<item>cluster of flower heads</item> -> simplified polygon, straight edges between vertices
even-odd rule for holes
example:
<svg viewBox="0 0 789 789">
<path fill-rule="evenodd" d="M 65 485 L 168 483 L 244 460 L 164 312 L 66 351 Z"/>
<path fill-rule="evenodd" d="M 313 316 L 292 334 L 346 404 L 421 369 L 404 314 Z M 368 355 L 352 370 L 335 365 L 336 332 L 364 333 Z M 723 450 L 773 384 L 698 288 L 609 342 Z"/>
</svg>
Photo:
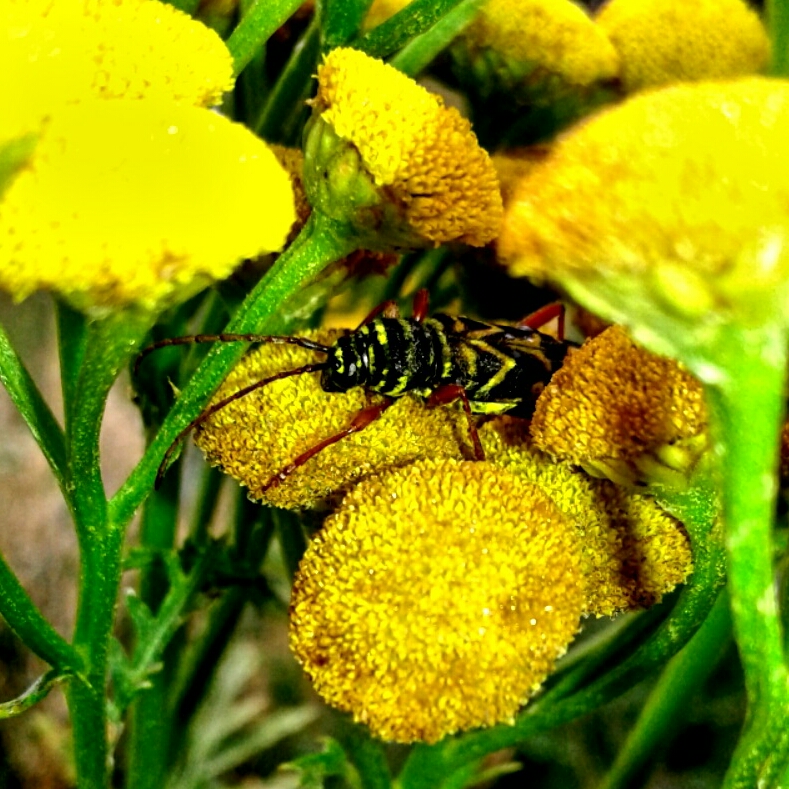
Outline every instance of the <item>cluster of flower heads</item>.
<svg viewBox="0 0 789 789">
<path fill-rule="evenodd" d="M 270 482 L 299 455 L 347 427 L 371 396 L 359 387 L 346 393 L 325 393 L 315 373 L 283 378 L 228 405 L 202 425 L 195 439 L 209 459 L 247 486 L 252 497 L 287 508 L 329 508 L 333 513 L 308 548 L 293 586 L 291 646 L 321 695 L 387 740 L 433 742 L 451 732 L 508 721 L 539 688 L 578 631 L 583 616 L 608 616 L 653 605 L 687 576 L 693 564 L 685 529 L 637 489 L 590 477 L 571 462 L 560 462 L 561 448 L 547 444 L 539 451 L 525 421 L 501 416 L 479 430 L 486 461 L 474 461 L 466 416 L 460 408 L 429 407 L 412 395 L 401 397 L 372 425 L 326 448 L 274 486 Z M 636 462 L 638 446 L 651 459 L 658 445 L 675 445 L 684 437 L 703 434 L 704 420 L 694 381 L 673 363 L 635 349 L 624 352 L 621 332 L 611 328 L 572 356 L 564 380 L 550 383 L 539 400 L 561 396 L 563 387 L 586 389 L 588 414 L 565 439 L 575 452 L 602 467 L 601 451 L 612 467 L 623 453 L 645 477 L 652 466 Z M 247 355 L 216 394 L 222 399 L 255 381 L 316 361 L 314 352 L 288 345 L 266 344 Z M 599 448 L 598 424 L 628 418 L 628 403 L 645 399 L 644 410 L 654 409 L 648 437 L 620 430 L 611 447 Z M 338 334 L 323 331 L 308 336 L 329 345 Z M 629 368 L 634 353 L 647 371 L 640 377 Z M 610 359 L 609 368 L 598 377 L 595 357 Z"/>
<path fill-rule="evenodd" d="M 458 76 L 470 91 L 484 95 L 504 95 L 521 104 L 556 104 L 569 97 L 588 103 L 595 93 L 607 89 L 626 94 L 682 81 L 738 77 L 766 70 L 770 53 L 769 39 L 759 16 L 742 0 L 700 0 L 690 3 L 679 0 L 609 0 L 594 17 L 573 0 L 488 0 L 453 44 L 451 52 Z M 368 25 L 373 27 L 407 5 L 407 0 L 375 0 L 368 14 Z"/>
</svg>

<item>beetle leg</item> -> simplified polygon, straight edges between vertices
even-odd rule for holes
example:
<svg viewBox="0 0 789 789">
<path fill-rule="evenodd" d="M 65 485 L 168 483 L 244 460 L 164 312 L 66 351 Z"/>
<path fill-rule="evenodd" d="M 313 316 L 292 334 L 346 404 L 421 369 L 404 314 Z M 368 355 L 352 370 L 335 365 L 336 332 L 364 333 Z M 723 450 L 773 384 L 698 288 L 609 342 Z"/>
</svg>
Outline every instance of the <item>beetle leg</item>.
<svg viewBox="0 0 789 789">
<path fill-rule="evenodd" d="M 553 319 L 558 319 L 557 336 L 558 340 L 564 340 L 565 306 L 560 302 L 554 302 L 540 308 L 524 318 L 517 325 L 524 328 L 539 329 Z"/>
<path fill-rule="evenodd" d="M 378 419 L 394 402 L 393 398 L 388 397 L 377 405 L 369 405 L 361 409 L 355 416 L 350 424 L 341 431 L 322 440 L 298 456 L 286 466 L 271 477 L 261 490 L 263 492 L 282 483 L 295 471 L 316 455 L 328 447 L 353 434 L 362 430 Z"/>
<path fill-rule="evenodd" d="M 465 389 L 458 384 L 444 384 L 431 393 L 427 401 L 428 406 L 446 405 L 459 399 L 467 417 L 469 432 L 474 449 L 475 460 L 481 461 L 485 459 L 484 451 L 479 437 L 475 418 L 472 413 L 469 400 Z"/>
</svg>

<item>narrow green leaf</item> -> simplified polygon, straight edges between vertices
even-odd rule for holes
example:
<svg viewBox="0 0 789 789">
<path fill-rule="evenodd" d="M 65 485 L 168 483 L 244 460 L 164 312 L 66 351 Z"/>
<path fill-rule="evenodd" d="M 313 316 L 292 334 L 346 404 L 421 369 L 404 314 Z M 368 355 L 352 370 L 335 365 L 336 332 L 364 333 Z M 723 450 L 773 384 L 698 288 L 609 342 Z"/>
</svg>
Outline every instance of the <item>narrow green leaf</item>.
<svg viewBox="0 0 789 789">
<path fill-rule="evenodd" d="M 485 0 L 462 0 L 426 32 L 412 39 L 389 63 L 411 77 L 417 77 L 457 36 L 475 17 Z"/>
<path fill-rule="evenodd" d="M 355 40 L 352 45 L 374 57 L 385 58 L 407 44 L 411 39 L 426 32 L 463 0 L 414 0 L 410 4 L 360 39 Z"/>
<path fill-rule="evenodd" d="M 4 330 L 0 326 L 0 380 L 29 428 L 51 468 L 66 500 L 70 498 L 65 481 L 66 456 L 65 441 L 63 431 L 26 368 L 12 346 Z"/>
<path fill-rule="evenodd" d="M 373 0 L 325 0 L 325 7 L 322 27 L 323 31 L 323 43 L 322 50 L 326 52 L 346 44 L 357 34 L 363 19 Z"/>
<path fill-rule="evenodd" d="M 244 16 L 226 43 L 229 50 L 234 60 L 234 71 L 236 75 L 240 74 L 260 50 L 273 33 L 298 9 L 301 4 L 302 0 L 257 0 Z"/>
<path fill-rule="evenodd" d="M 62 673 L 80 674 L 84 669 L 83 659 L 67 641 L 57 633 L 33 602 L 1 555 L 0 557 L 0 614 L 15 633 L 34 653 Z"/>
<path fill-rule="evenodd" d="M 71 674 L 65 674 L 57 670 L 51 670 L 37 679 L 23 694 L 12 700 L 0 704 L 0 720 L 16 717 L 32 707 L 48 695 L 51 689 L 59 683 L 69 678 Z"/>
</svg>

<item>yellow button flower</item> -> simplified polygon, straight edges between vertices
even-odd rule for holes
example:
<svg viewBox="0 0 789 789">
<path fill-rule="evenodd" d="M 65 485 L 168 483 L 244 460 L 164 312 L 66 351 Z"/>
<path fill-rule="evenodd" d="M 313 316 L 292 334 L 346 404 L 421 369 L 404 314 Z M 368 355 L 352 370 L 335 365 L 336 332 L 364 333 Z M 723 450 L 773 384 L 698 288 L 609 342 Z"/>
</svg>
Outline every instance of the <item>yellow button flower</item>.
<svg viewBox="0 0 789 789">
<path fill-rule="evenodd" d="M 381 417 L 360 432 L 342 439 L 318 454 L 279 485 L 263 490 L 271 478 L 304 452 L 350 425 L 359 411 L 375 399 L 358 386 L 346 393 L 327 393 L 322 390 L 317 372 L 277 381 L 228 405 L 211 417 L 196 434 L 195 441 L 211 461 L 249 488 L 249 496 L 284 508 L 322 507 L 327 499 L 343 493 L 366 475 L 409 463 L 421 457 L 460 457 L 472 453 L 465 414 L 459 409 L 443 407 L 429 408 L 418 398 L 411 396 L 400 397 Z M 215 396 L 215 402 L 248 385 L 273 374 L 324 360 L 321 354 L 295 346 L 266 344 L 247 355 L 233 370 Z M 303 334 L 329 345 L 339 336 L 339 331 Z"/>
<path fill-rule="evenodd" d="M 539 398 L 530 430 L 538 447 L 556 457 L 582 466 L 590 473 L 620 482 L 662 481 L 681 485 L 707 447 L 707 413 L 701 384 L 672 359 L 660 357 L 635 345 L 620 327 L 611 327 L 569 356 Z"/>
<path fill-rule="evenodd" d="M 434 742 L 452 732 L 509 721 L 536 690 L 577 632 L 583 599 L 574 534 L 557 508 L 537 488 L 486 462 L 426 460 L 364 480 L 350 493 L 309 546 L 295 578 L 291 604 L 290 646 L 326 702 L 350 713 L 384 740 Z"/>
<path fill-rule="evenodd" d="M 0 124 L 0 140 L 37 130 L 41 120 L 59 106 L 93 98 L 167 98 L 207 107 L 218 102 L 222 93 L 232 87 L 232 59 L 222 40 L 210 29 L 169 5 L 155 0 L 70 0 L 66 2 L 46 2 L 42 0 L 1 0 L 0 5 L 0 69 L 5 107 L 14 110 L 3 114 Z"/>
<path fill-rule="evenodd" d="M 121 100 L 84 102 L 60 109 L 46 125 L 31 159 L 0 200 L 0 287 L 20 300 L 39 288 L 55 291 L 79 307 L 99 310 L 134 304 L 153 310 L 183 300 L 213 280 L 227 277 L 239 260 L 281 248 L 295 217 L 289 178 L 266 145 L 245 128 L 209 110 L 149 99 L 144 101 Z"/>
<path fill-rule="evenodd" d="M 583 8 L 569 0 L 489 0 L 481 8 L 477 17 L 461 35 L 459 42 L 466 48 L 471 67 L 475 71 L 484 71 L 487 79 L 500 82 L 499 88 L 512 89 L 530 98 L 542 96 L 546 100 L 572 89 L 585 88 L 617 77 L 619 70 L 618 56 L 605 32 L 592 21 Z"/>
<path fill-rule="evenodd" d="M 363 240 L 360 245 L 386 249 L 433 246 L 456 240 L 480 247 L 494 238 L 499 230 L 502 208 L 495 171 L 486 152 L 480 148 L 468 122 L 453 108 L 444 107 L 442 100 L 390 66 L 351 48 L 332 50 L 318 70 L 319 87 L 305 144 L 305 186 L 313 206 L 332 218 L 350 223 Z"/>
<path fill-rule="evenodd" d="M 692 559 L 689 540 L 684 528 L 648 497 L 601 479 L 593 479 L 565 463 L 557 463 L 534 447 L 524 421 L 501 416 L 482 428 L 480 435 L 489 461 L 508 470 L 535 485 L 555 503 L 576 530 L 580 551 L 580 566 L 585 595 L 584 614 L 603 616 L 650 607 L 687 578 L 692 569 Z"/>
<path fill-rule="evenodd" d="M 599 13 L 597 21 L 620 54 L 623 85 L 628 93 L 675 82 L 744 76 L 761 72 L 767 67 L 770 55 L 770 43 L 764 27 L 757 14 L 742 0 L 610 0 Z"/>
<path fill-rule="evenodd" d="M 656 322 L 662 313 L 691 327 L 714 312 L 757 323 L 770 306 L 786 313 L 782 284 L 789 274 L 789 257 L 782 252 L 789 223 L 789 161 L 786 130 L 789 125 L 789 82 L 755 77 L 736 81 L 680 85 L 638 95 L 579 126 L 554 145 L 549 156 L 522 180 L 506 213 L 498 248 L 513 274 L 550 277 L 564 285 L 578 301 L 607 318 L 626 323 L 623 304 Z"/>
</svg>

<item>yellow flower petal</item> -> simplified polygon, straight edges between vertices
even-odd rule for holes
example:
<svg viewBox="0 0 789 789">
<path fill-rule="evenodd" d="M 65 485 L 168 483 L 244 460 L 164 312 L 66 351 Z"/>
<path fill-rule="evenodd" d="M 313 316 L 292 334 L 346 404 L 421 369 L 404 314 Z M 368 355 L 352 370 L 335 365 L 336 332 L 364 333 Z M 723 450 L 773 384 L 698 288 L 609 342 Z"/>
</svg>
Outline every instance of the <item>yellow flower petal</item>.
<svg viewBox="0 0 789 789">
<path fill-rule="evenodd" d="M 319 69 L 319 87 L 314 110 L 339 138 L 352 144 L 375 185 L 393 209 L 401 212 L 413 238 L 412 245 L 437 245 L 456 239 L 479 247 L 493 239 L 498 232 L 501 218 L 501 201 L 495 171 L 486 152 L 480 148 L 468 122 L 453 108 L 445 107 L 440 97 L 432 94 L 396 69 L 357 50 L 344 48 L 333 50 Z M 321 208 L 328 213 L 338 208 L 328 204 Z M 311 198 L 311 185 L 308 178 L 306 186 Z M 347 197 L 352 203 L 354 194 Z"/>
<path fill-rule="evenodd" d="M 480 434 L 489 461 L 508 470 L 535 485 L 555 503 L 576 530 L 581 553 L 580 565 L 585 597 L 584 614 L 603 616 L 650 607 L 687 578 L 692 569 L 692 559 L 689 540 L 684 528 L 651 499 L 605 480 L 593 479 L 565 463 L 557 463 L 534 447 L 522 420 L 500 417 L 483 427 Z"/>
<path fill-rule="evenodd" d="M 429 408 L 415 396 L 400 397 L 376 422 L 319 453 L 279 485 L 262 492 L 267 482 L 303 452 L 350 425 L 357 413 L 372 401 L 370 396 L 359 386 L 346 393 L 326 393 L 321 389 L 318 373 L 279 380 L 219 410 L 198 432 L 195 440 L 208 459 L 248 487 L 250 496 L 287 509 L 322 506 L 327 498 L 338 496 L 369 474 L 409 463 L 421 457 L 461 457 L 470 451 L 466 417 L 460 409 L 445 407 Z M 321 354 L 295 346 L 266 344 L 247 355 L 233 370 L 215 396 L 215 401 L 267 376 L 324 359 Z M 339 336 L 339 331 L 303 334 L 329 345 Z"/>
<path fill-rule="evenodd" d="M 577 631 L 582 603 L 575 536 L 558 510 L 537 488 L 488 463 L 427 460 L 365 480 L 349 494 L 309 546 L 296 576 L 291 602 L 291 647 L 320 694 L 333 705 L 348 712 L 385 740 L 434 742 L 455 731 L 508 721 L 538 688 Z"/>
<path fill-rule="evenodd" d="M 783 299 L 781 286 L 789 274 L 789 257 L 782 252 L 789 223 L 789 161 L 786 130 L 789 125 L 789 82 L 754 77 L 736 81 L 682 85 L 638 95 L 577 127 L 553 147 L 549 156 L 522 180 L 507 211 L 498 249 L 514 274 L 546 276 L 562 283 L 587 306 L 608 318 L 624 318 L 615 305 L 628 303 L 630 311 L 664 312 L 694 324 L 714 310 L 756 321 L 765 311 L 765 300 Z"/>
<path fill-rule="evenodd" d="M 65 2 L 2 0 L 0 4 L 0 74 L 4 75 L 4 105 L 14 110 L 0 124 L 0 139 L 37 129 L 40 121 L 59 106 L 93 98 L 129 98 L 160 97 L 206 106 L 217 103 L 222 93 L 232 87 L 232 59 L 222 40 L 210 29 L 169 5 L 155 0 L 69 0 Z"/>
<path fill-rule="evenodd" d="M 737 77 L 761 72 L 767 67 L 770 54 L 770 43 L 765 29 L 756 13 L 742 0 L 610 0 L 599 13 L 596 21 L 607 34 L 620 55 L 623 85 L 630 92 L 675 82 Z"/>
<path fill-rule="evenodd" d="M 47 124 L 31 159 L 0 201 L 0 286 L 20 300 L 36 289 L 53 289 L 79 306 L 105 308 L 135 303 L 151 309 L 180 301 L 215 279 L 226 277 L 241 259 L 281 248 L 295 217 L 289 178 L 266 145 L 246 129 L 209 110 L 153 100 L 85 102 L 61 109 Z"/>
</svg>

